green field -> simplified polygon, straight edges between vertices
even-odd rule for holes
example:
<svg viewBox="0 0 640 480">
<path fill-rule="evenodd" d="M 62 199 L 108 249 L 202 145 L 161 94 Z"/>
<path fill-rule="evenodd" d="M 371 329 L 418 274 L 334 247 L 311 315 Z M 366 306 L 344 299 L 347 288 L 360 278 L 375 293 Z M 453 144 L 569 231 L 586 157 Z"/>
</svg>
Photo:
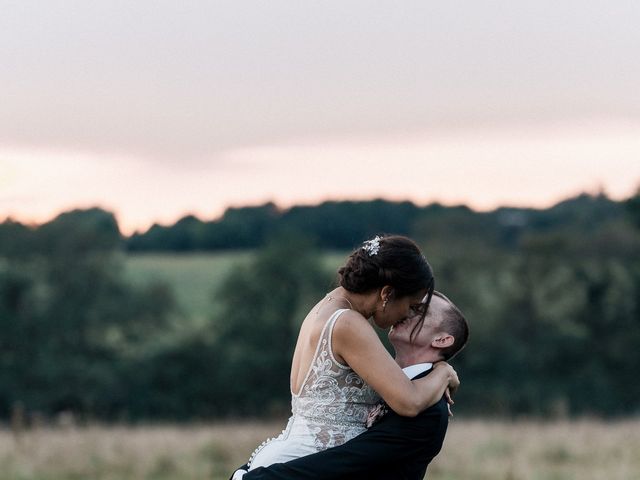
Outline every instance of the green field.
<svg viewBox="0 0 640 480">
<path fill-rule="evenodd" d="M 284 421 L 266 423 L 244 422 L 186 426 L 154 426 L 140 427 L 106 426 L 42 428 L 22 432 L 17 436 L 10 431 L 0 429 L 0 478 L 6 480 L 226 480 L 234 467 L 243 464 L 251 452 L 262 440 L 279 432 Z M 453 417 L 442 451 L 429 468 L 427 480 L 640 480 L 640 420 L 606 422 L 593 420 L 548 422 L 520 421 L 515 422 L 464 420 Z"/>
<path fill-rule="evenodd" d="M 165 282 L 170 285 L 176 297 L 181 313 L 189 320 L 199 323 L 208 319 L 215 315 L 217 306 L 214 300 L 214 293 L 227 275 L 240 265 L 246 265 L 255 257 L 255 253 L 248 251 L 240 252 L 173 254 L 133 254 L 125 256 L 125 269 L 128 279 L 137 285 L 143 285 L 155 281 Z M 330 271 L 335 271 L 342 264 L 348 253 L 340 252 L 327 252 L 322 254 L 321 263 Z"/>
<path fill-rule="evenodd" d="M 249 252 L 229 252 L 225 253 L 165 254 L 144 254 L 128 255 L 125 262 L 127 276 L 134 284 L 141 285 L 156 281 L 167 283 L 173 289 L 180 311 L 186 318 L 199 323 L 211 317 L 215 312 L 214 293 L 228 274 L 239 265 L 247 264 L 253 258 L 253 254 Z"/>
</svg>

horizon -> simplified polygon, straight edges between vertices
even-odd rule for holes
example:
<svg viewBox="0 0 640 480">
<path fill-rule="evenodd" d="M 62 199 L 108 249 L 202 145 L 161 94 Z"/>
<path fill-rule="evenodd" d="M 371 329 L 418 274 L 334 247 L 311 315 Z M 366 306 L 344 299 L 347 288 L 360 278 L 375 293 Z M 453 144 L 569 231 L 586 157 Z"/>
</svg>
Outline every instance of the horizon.
<svg viewBox="0 0 640 480">
<path fill-rule="evenodd" d="M 545 206 L 510 205 L 506 204 L 484 209 L 478 209 L 464 203 L 452 204 L 443 203 L 436 200 L 425 203 L 419 203 L 409 199 L 394 199 L 378 197 L 360 198 L 325 199 L 314 203 L 297 203 L 285 206 L 269 200 L 261 203 L 251 203 L 243 205 L 229 205 L 218 215 L 207 217 L 190 212 L 186 212 L 181 216 L 170 222 L 153 222 L 144 228 L 127 232 L 123 230 L 117 213 L 110 209 L 100 205 L 78 206 L 59 211 L 51 217 L 41 221 L 24 221 L 8 215 L 0 221 L 0 223 L 11 222 L 16 222 L 31 228 L 37 228 L 47 223 L 54 221 L 58 216 L 76 211 L 87 211 L 93 209 L 98 209 L 114 215 L 121 235 L 128 237 L 138 234 L 145 234 L 152 226 L 171 227 L 185 217 L 193 217 L 204 223 L 220 221 L 227 210 L 260 207 L 272 204 L 280 212 L 284 212 L 297 207 L 318 207 L 325 203 L 373 202 L 378 201 L 393 203 L 400 203 L 409 202 L 419 208 L 425 208 L 436 205 L 442 206 L 446 208 L 467 208 L 475 213 L 490 213 L 505 209 L 528 210 L 543 211 L 552 209 L 561 204 L 575 200 L 585 196 L 596 198 L 603 196 L 607 199 L 614 202 L 623 202 L 626 198 L 614 199 L 603 189 L 594 192 L 582 191 L 559 199 Z"/>
<path fill-rule="evenodd" d="M 187 214 L 208 218 L 219 216 L 229 207 L 273 202 L 284 208 L 296 204 L 316 204 L 326 200 L 385 198 L 391 200 L 409 200 L 417 204 L 439 202 L 445 205 L 464 204 L 476 210 L 485 211 L 504 206 L 546 208 L 563 199 L 582 193 L 605 191 L 611 199 L 620 200 L 632 196 L 640 185 L 640 121 L 608 121 L 594 119 L 587 121 L 475 127 L 430 129 L 401 134 L 370 135 L 297 140 L 286 143 L 233 149 L 222 153 L 213 160 L 182 164 L 164 163 L 139 157 L 97 154 L 89 152 L 16 149 L 0 149 L 0 218 L 11 217 L 23 222 L 42 223 L 61 211 L 98 205 L 116 214 L 122 231 L 127 234 L 146 229 L 153 224 L 170 224 Z"/>
</svg>

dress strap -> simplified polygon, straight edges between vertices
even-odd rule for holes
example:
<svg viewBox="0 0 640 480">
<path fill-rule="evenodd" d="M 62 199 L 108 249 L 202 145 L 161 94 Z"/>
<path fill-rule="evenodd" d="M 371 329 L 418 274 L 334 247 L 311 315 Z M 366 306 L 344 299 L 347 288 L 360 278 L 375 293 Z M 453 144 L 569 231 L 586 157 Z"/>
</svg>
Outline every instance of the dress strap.
<svg viewBox="0 0 640 480">
<path fill-rule="evenodd" d="M 291 389 L 292 396 L 298 396 L 303 392 L 304 388 L 307 383 L 316 363 L 323 352 L 327 352 L 333 362 L 335 362 L 339 367 L 344 368 L 344 366 L 335 360 L 331 346 L 331 339 L 334 325 L 340 314 L 349 309 L 339 309 L 332 314 L 326 322 L 321 331 L 312 360 L 301 385 L 298 392 L 294 393 Z"/>
<path fill-rule="evenodd" d="M 327 346 L 327 350 L 332 361 L 339 367 L 343 369 L 347 369 L 350 368 L 349 365 L 343 364 L 337 361 L 337 359 L 335 358 L 332 346 L 332 341 L 333 331 L 336 323 L 342 313 L 350 309 L 338 309 L 332 316 L 327 323 L 326 327 L 326 333 L 323 329 L 322 337 L 327 341 L 321 344 Z"/>
</svg>

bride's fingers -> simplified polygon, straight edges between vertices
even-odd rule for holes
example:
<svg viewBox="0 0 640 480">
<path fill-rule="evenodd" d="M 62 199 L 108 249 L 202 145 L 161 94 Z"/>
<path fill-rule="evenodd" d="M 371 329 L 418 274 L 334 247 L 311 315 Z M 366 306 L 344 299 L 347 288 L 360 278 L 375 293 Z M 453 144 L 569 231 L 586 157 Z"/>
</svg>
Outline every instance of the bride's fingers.
<svg viewBox="0 0 640 480">
<path fill-rule="evenodd" d="M 447 404 L 448 416 L 452 418 L 453 415 L 451 407 L 454 403 L 453 399 L 452 399 L 450 390 L 448 387 L 445 391 L 445 396 Z"/>
<path fill-rule="evenodd" d="M 448 389 L 449 389 L 451 394 L 455 394 L 460 384 L 460 381 L 456 371 L 452 369 L 453 375 L 453 376 L 449 383 Z"/>
<path fill-rule="evenodd" d="M 451 397 L 456 394 L 458 387 L 456 386 L 454 387 L 449 387 L 449 396 Z"/>
<path fill-rule="evenodd" d="M 445 391 L 445 397 L 448 405 L 452 405 L 455 403 L 452 398 L 451 393 L 449 388 L 448 387 Z"/>
</svg>

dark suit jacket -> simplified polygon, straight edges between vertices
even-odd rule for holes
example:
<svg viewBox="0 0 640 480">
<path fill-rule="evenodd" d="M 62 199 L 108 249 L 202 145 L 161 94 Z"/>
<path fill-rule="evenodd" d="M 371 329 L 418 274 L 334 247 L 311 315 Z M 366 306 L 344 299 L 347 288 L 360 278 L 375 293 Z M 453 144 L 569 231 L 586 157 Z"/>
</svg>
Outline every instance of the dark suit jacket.
<svg viewBox="0 0 640 480">
<path fill-rule="evenodd" d="M 403 417 L 390 410 L 382 419 L 365 432 L 342 445 L 285 463 L 274 464 L 268 467 L 259 467 L 246 474 L 242 480 L 361 480 L 422 480 L 428 464 L 441 450 L 448 424 L 448 410 L 444 397 L 438 403 L 422 412 L 417 417 Z M 414 378 L 421 378 L 430 372 L 426 372 Z"/>
</svg>

